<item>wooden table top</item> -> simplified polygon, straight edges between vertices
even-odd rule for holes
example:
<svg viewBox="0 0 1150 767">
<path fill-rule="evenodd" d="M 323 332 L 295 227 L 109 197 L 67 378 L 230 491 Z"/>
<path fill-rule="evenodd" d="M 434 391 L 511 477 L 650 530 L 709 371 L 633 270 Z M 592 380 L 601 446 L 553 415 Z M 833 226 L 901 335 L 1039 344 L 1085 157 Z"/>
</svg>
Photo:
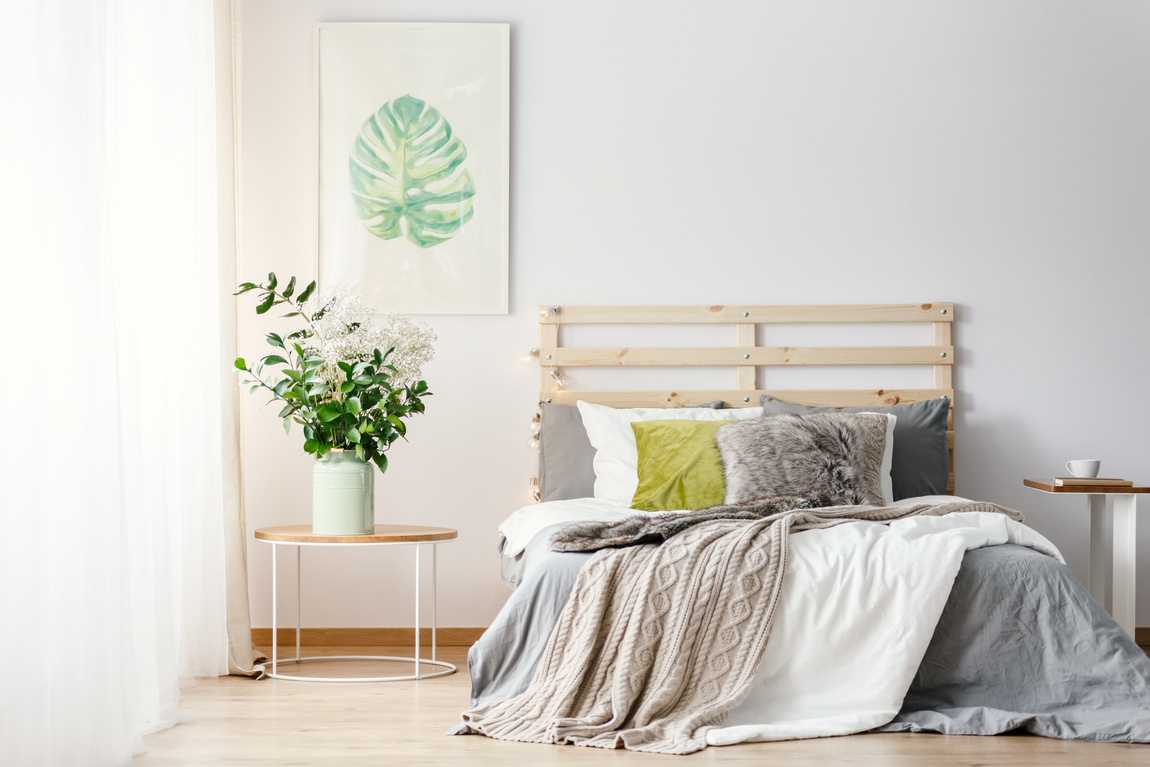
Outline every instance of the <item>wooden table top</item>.
<svg viewBox="0 0 1150 767">
<path fill-rule="evenodd" d="M 1150 487 L 1096 485 L 1088 486 L 1074 486 L 1054 485 L 1053 481 L 1026 479 L 1022 480 L 1025 486 L 1052 493 L 1087 494 L 1143 494 L 1150 493 Z"/>
<path fill-rule="evenodd" d="M 435 542 L 456 539 L 459 533 L 455 529 L 439 527 L 406 525 L 382 525 L 376 524 L 373 535 L 332 535 L 314 534 L 311 525 L 289 525 L 261 528 L 255 531 L 255 538 L 268 541 L 292 543 L 380 543 Z"/>
</svg>

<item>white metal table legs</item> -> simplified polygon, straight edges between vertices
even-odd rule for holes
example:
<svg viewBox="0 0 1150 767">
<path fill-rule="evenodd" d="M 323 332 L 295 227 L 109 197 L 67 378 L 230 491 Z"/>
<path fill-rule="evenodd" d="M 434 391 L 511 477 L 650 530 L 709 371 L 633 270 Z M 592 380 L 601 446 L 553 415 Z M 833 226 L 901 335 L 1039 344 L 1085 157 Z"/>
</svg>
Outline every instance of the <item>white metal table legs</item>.
<svg viewBox="0 0 1150 767">
<path fill-rule="evenodd" d="M 1136 562 L 1136 495 L 1132 494 L 1113 495 L 1113 589 L 1112 614 L 1115 619 L 1132 638 L 1135 632 L 1135 584 Z"/>
<path fill-rule="evenodd" d="M 415 666 L 415 675 L 418 679 L 420 670 L 420 635 L 421 631 L 420 612 L 420 554 L 422 547 L 419 543 L 415 545 L 415 616 L 414 635 L 415 656 L 414 660 Z"/>
<path fill-rule="evenodd" d="M 1090 551 L 1088 588 L 1089 592 L 1096 602 L 1104 607 L 1106 603 L 1106 546 L 1104 538 L 1104 526 L 1106 515 L 1106 495 L 1092 494 L 1087 496 L 1090 514 Z"/>
<path fill-rule="evenodd" d="M 433 542 L 428 543 L 432 548 L 432 650 L 431 659 L 422 658 L 420 646 L 420 553 L 423 543 L 416 543 L 415 566 L 415 648 L 414 657 L 383 656 L 365 655 L 301 657 L 300 649 L 301 605 L 301 561 L 300 550 L 304 544 L 278 544 L 272 541 L 272 644 L 271 671 L 266 675 L 272 678 L 297 681 L 354 682 L 404 681 L 432 678 L 447 675 L 456 672 L 456 665 L 437 660 L 437 545 Z M 297 553 L 297 601 L 296 656 L 281 662 L 302 663 L 308 661 L 357 660 L 372 660 L 410 662 L 414 663 L 414 673 L 410 675 L 367 677 L 317 677 L 279 674 L 278 669 L 278 614 L 277 605 L 277 552 L 280 545 L 295 545 Z M 441 669 L 421 674 L 421 664 L 435 666 Z M 376 544 L 381 545 L 399 545 L 395 544 Z"/>
<path fill-rule="evenodd" d="M 1112 494 L 1113 501 L 1112 550 L 1112 601 L 1111 614 L 1119 625 L 1133 638 L 1135 631 L 1136 534 L 1136 494 Z M 1104 522 L 1106 515 L 1106 494 L 1092 494 L 1088 496 L 1090 512 L 1090 564 L 1088 588 L 1091 595 L 1099 604 L 1105 605 L 1106 548 L 1104 534 Z"/>
</svg>

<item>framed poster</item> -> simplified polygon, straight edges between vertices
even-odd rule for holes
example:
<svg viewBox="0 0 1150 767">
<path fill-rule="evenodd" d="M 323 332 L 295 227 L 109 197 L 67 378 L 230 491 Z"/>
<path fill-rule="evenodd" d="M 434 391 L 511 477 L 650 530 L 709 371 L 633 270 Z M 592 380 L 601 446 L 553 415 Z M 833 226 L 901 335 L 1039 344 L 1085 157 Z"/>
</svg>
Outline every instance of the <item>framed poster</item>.
<svg viewBox="0 0 1150 767">
<path fill-rule="evenodd" d="M 337 287 L 358 293 L 377 310 L 421 314 L 506 314 L 508 306 L 509 132 L 509 24 L 334 23 L 318 25 L 315 42 L 317 139 L 317 270 L 321 289 Z"/>
</svg>

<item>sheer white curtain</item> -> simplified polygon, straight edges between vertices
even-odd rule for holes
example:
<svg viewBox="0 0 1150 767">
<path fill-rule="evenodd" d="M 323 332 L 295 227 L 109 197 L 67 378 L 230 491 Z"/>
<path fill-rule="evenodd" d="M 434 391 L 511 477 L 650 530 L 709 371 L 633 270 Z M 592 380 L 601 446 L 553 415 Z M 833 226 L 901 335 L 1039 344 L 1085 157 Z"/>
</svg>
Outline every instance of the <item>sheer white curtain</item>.
<svg viewBox="0 0 1150 767">
<path fill-rule="evenodd" d="M 0 51 L 0 307 L 4 339 L 0 349 L 0 765 L 126 765 L 146 733 L 175 722 L 180 678 L 227 673 L 221 499 L 220 350 L 212 0 L 38 0 L 5 6 L 6 40 Z"/>
</svg>

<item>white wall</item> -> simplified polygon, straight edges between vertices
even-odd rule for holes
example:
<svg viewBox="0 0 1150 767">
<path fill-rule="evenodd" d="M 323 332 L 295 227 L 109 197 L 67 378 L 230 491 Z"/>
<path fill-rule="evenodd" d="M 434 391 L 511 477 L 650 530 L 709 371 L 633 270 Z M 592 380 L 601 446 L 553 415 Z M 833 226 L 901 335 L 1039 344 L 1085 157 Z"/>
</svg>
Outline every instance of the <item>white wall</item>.
<svg viewBox="0 0 1150 767">
<path fill-rule="evenodd" d="M 1077 576 L 1086 576 L 1088 523 L 1081 500 L 1047 497 L 1021 487 L 1021 478 L 1051 476 L 1070 457 L 1101 457 L 1105 473 L 1150 482 L 1144 397 L 1150 367 L 1147 245 L 1150 241 L 1150 3 L 1082 1 L 1074 2 L 638 2 L 382 2 L 245 0 L 243 23 L 243 276 L 313 274 L 312 26 L 319 21 L 509 21 L 513 38 L 511 314 L 503 317 L 425 316 L 439 334 L 438 359 L 425 373 L 435 394 L 377 483 L 380 521 L 457 526 L 461 539 L 440 551 L 441 623 L 459 626 L 486 626 L 508 593 L 498 577 L 495 526 L 524 501 L 533 458 L 525 443 L 539 378 L 517 358 L 537 341 L 535 307 L 541 303 L 829 303 L 951 300 L 956 302 L 958 492 L 1018 508 L 1062 549 Z M 344 553 L 305 552 L 305 626 L 412 626 L 410 551 Z M 309 522 L 310 460 L 257 400 L 244 405 L 248 527 Z M 269 547 L 249 545 L 253 625 L 270 626 Z M 1150 625 L 1150 518 L 1143 503 L 1139 624 Z M 250 301 L 242 306 L 241 353 L 255 357 L 273 321 L 255 318 Z M 294 565 L 283 568 L 282 609 L 294 602 Z"/>
</svg>

